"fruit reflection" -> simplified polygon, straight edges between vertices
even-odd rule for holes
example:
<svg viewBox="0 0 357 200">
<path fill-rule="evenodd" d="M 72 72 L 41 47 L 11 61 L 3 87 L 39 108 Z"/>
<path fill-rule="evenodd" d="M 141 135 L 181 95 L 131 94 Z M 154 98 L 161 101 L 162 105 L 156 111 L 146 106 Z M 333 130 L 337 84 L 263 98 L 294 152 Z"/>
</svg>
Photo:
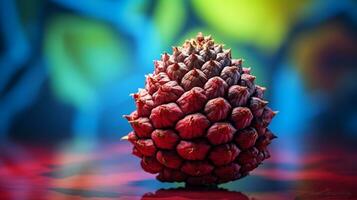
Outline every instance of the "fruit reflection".
<svg viewBox="0 0 357 200">
<path fill-rule="evenodd" d="M 172 199 L 178 199 L 182 200 L 189 199 L 194 199 L 198 200 L 203 199 L 207 200 L 211 199 L 220 200 L 228 200 L 232 199 L 237 200 L 249 200 L 248 196 L 240 192 L 230 191 L 226 189 L 215 187 L 182 187 L 178 188 L 160 189 L 152 193 L 150 192 L 145 194 L 142 196 L 142 200 L 161 199 L 159 200 Z"/>
</svg>

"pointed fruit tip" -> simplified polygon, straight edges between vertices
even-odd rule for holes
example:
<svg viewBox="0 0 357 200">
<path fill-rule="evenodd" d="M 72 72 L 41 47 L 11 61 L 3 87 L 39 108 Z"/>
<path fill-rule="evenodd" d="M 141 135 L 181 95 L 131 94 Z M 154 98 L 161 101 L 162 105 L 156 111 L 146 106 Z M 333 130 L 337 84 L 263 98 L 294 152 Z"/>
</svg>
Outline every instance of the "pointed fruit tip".
<svg viewBox="0 0 357 200">
<path fill-rule="evenodd" d="M 120 138 L 122 139 L 119 140 L 128 140 L 129 139 L 128 135 L 126 135 Z"/>
</svg>

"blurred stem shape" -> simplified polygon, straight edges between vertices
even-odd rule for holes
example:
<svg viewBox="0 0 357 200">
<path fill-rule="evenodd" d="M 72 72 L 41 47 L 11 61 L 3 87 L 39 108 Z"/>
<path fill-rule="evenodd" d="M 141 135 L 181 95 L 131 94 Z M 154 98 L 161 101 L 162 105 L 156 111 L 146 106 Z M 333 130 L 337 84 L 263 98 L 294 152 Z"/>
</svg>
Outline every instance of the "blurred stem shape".
<svg viewBox="0 0 357 200">
<path fill-rule="evenodd" d="M 304 32 L 297 36 L 293 42 L 290 54 L 291 60 L 295 62 L 298 70 L 306 81 L 306 85 L 308 89 L 314 92 L 322 92 L 334 96 L 344 90 L 347 91 L 347 86 L 355 84 L 356 66 L 357 62 L 355 58 L 357 57 L 357 38 L 353 31 L 346 28 L 342 23 L 331 20 L 312 29 Z"/>
<path fill-rule="evenodd" d="M 193 0 L 192 3 L 195 10 L 199 17 L 210 26 L 226 36 L 244 43 L 248 43 L 252 45 L 256 45 L 264 50 L 275 50 L 285 38 L 288 31 L 288 27 L 295 21 L 298 16 L 303 14 L 301 11 L 306 2 L 307 1 L 290 1 L 276 0 L 266 1 L 252 0 L 248 1 L 234 0 L 218 1 L 220 0 Z"/>
<path fill-rule="evenodd" d="M 110 27 L 98 21 L 92 20 L 70 15 L 58 15 L 49 21 L 45 34 L 45 43 L 44 53 L 47 59 L 49 69 L 49 73 L 53 89 L 59 98 L 68 103 L 78 107 L 86 107 L 86 105 L 94 105 L 97 100 L 97 92 L 111 82 L 125 75 L 128 61 L 128 56 L 127 45 L 120 39 L 115 31 Z"/>
</svg>

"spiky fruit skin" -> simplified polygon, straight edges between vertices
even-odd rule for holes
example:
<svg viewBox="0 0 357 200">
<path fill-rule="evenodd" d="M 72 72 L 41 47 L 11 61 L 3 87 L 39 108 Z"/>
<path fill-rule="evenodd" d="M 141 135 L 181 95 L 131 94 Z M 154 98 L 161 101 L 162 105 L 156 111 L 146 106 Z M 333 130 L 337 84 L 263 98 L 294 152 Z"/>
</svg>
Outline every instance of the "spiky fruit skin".
<svg viewBox="0 0 357 200">
<path fill-rule="evenodd" d="M 267 106 L 268 102 L 264 98 L 265 88 L 255 84 L 255 77 L 251 73 L 250 68 L 244 68 L 242 59 L 232 59 L 230 50 L 224 50 L 220 44 L 215 44 L 210 36 L 205 37 L 199 33 L 197 38 L 186 41 L 182 47 L 174 47 L 172 56 L 164 52 L 160 61 L 154 61 L 154 72 L 146 77 L 145 89 L 140 89 L 134 96 L 137 110 L 125 117 L 134 129 L 127 138 L 133 145 L 133 154 L 140 158 L 142 168 L 147 172 L 157 174 L 157 179 L 164 182 L 185 182 L 192 185 L 206 185 L 226 183 L 244 177 L 264 160 L 270 157 L 267 147 L 276 136 L 267 128 L 276 113 Z"/>
</svg>

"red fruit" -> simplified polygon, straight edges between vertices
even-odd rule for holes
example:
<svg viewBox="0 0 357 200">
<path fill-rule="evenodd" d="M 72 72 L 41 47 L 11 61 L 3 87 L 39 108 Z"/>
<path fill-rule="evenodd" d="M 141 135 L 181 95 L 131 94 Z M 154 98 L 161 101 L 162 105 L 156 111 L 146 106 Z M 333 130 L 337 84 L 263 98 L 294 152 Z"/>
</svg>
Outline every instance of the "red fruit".
<svg viewBox="0 0 357 200">
<path fill-rule="evenodd" d="M 222 144 L 230 142 L 233 138 L 233 136 L 236 131 L 236 130 L 230 123 L 218 122 L 217 122 L 210 127 L 207 132 L 207 137 L 211 144 L 216 145 Z"/>
<path fill-rule="evenodd" d="M 164 104 L 157 107 L 153 109 L 150 116 L 150 120 L 151 120 L 155 128 L 166 128 L 171 127 L 184 115 L 180 108 L 174 103 L 170 103 L 168 104 Z"/>
<path fill-rule="evenodd" d="M 188 55 L 193 55 L 197 52 L 194 46 L 188 41 L 186 41 L 183 45 L 185 53 Z"/>
<path fill-rule="evenodd" d="M 160 105 L 165 103 L 174 102 L 185 92 L 182 87 L 178 85 L 176 81 L 172 81 L 165 83 L 166 84 L 160 86 L 158 90 L 153 94 L 153 99 L 155 103 L 155 104 Z"/>
<path fill-rule="evenodd" d="M 276 138 L 275 135 L 274 135 L 269 131 L 271 130 L 267 130 L 266 133 L 260 136 L 259 137 L 256 142 L 256 148 L 262 151 L 264 151 L 269 144 L 270 144 L 272 139 Z"/>
<path fill-rule="evenodd" d="M 168 76 L 169 76 L 171 80 L 175 80 L 178 83 L 180 83 L 183 77 L 189 70 L 185 64 L 183 63 L 175 63 L 169 66 L 168 67 L 166 71 Z"/>
<path fill-rule="evenodd" d="M 188 115 L 179 121 L 177 123 L 175 128 L 179 133 L 180 137 L 184 139 L 191 139 L 196 138 L 202 136 L 206 133 L 206 129 L 209 127 L 210 123 L 208 119 L 202 114 L 198 113 L 194 114 Z"/>
<path fill-rule="evenodd" d="M 171 64 L 173 63 L 168 59 L 170 59 L 170 55 L 166 53 L 163 53 L 161 56 L 161 60 L 159 61 L 154 61 L 155 71 L 154 69 L 154 74 L 159 74 L 161 72 L 165 72 L 167 67 Z"/>
<path fill-rule="evenodd" d="M 243 72 L 242 67 L 243 63 L 243 59 L 231 59 L 231 65 L 238 67 L 238 71 L 241 75 Z"/>
<path fill-rule="evenodd" d="M 214 45 L 214 49 L 217 54 L 220 53 L 224 52 L 223 51 L 223 46 L 219 44 L 215 44 L 217 45 Z"/>
<path fill-rule="evenodd" d="M 218 97 L 207 102 L 206 107 L 205 105 L 204 111 L 207 117 L 211 122 L 215 122 L 220 121 L 226 119 L 231 109 L 231 107 L 229 103 L 223 98 L 222 97 Z"/>
<path fill-rule="evenodd" d="M 157 179 L 163 182 L 180 182 L 184 181 L 187 177 L 187 175 L 182 172 L 178 170 L 168 168 L 164 168 L 159 174 L 157 177 Z"/>
<path fill-rule="evenodd" d="M 163 165 L 169 168 L 177 169 L 180 168 L 182 161 L 182 160 L 177 154 L 175 151 L 158 151 L 156 155 L 156 159 Z"/>
<path fill-rule="evenodd" d="M 254 146 L 255 143 L 258 137 L 258 133 L 257 132 L 254 128 L 250 127 L 246 129 L 244 129 L 242 130 L 237 133 L 235 137 L 235 141 L 240 149 L 243 150 L 248 149 Z"/>
<path fill-rule="evenodd" d="M 193 69 L 187 73 L 185 75 L 182 79 L 181 84 L 182 87 L 187 91 L 193 88 L 194 87 L 203 87 L 206 82 L 207 82 L 207 78 L 206 75 L 200 70 L 195 68 Z"/>
<path fill-rule="evenodd" d="M 223 67 L 227 66 L 231 64 L 231 49 L 227 49 L 229 50 L 224 50 L 224 51 L 217 54 L 216 59 Z"/>
<path fill-rule="evenodd" d="M 127 135 L 128 137 L 128 141 L 132 143 L 133 144 L 135 144 L 138 139 L 139 139 L 136 135 L 134 131 L 132 131 Z"/>
<path fill-rule="evenodd" d="M 154 75 L 149 74 L 146 78 L 146 87 L 145 87 L 149 94 L 152 94 L 157 91 L 160 86 L 170 81 L 170 79 L 167 75 L 166 73 L 162 72 L 159 73 Z"/>
<path fill-rule="evenodd" d="M 263 121 L 262 119 L 255 119 L 253 123 L 252 122 L 252 127 L 254 127 L 257 131 L 259 136 L 262 135 L 264 135 L 266 131 L 267 127 Z"/>
<path fill-rule="evenodd" d="M 155 155 L 156 151 L 156 148 L 152 140 L 150 139 L 140 139 L 136 141 L 135 146 L 139 151 L 139 152 L 145 156 L 151 156 Z"/>
<path fill-rule="evenodd" d="M 264 126 L 268 126 L 273 118 L 276 114 L 278 112 L 275 112 L 270 108 L 266 106 L 263 111 L 262 116 L 262 121 L 264 125 Z"/>
<path fill-rule="evenodd" d="M 149 138 L 151 135 L 152 130 L 153 132 L 153 128 L 151 123 L 149 119 L 147 118 L 138 118 L 138 119 L 131 121 L 129 121 L 129 122 L 134 130 L 137 136 L 141 138 Z"/>
<path fill-rule="evenodd" d="M 132 154 L 140 158 L 144 157 L 143 156 L 141 152 L 134 146 L 132 150 Z"/>
<path fill-rule="evenodd" d="M 274 133 L 270 132 L 272 131 L 268 129 L 266 129 L 265 135 L 271 140 L 278 138 L 277 137 Z"/>
<path fill-rule="evenodd" d="M 210 145 L 203 141 L 196 142 L 188 141 L 179 141 L 181 142 L 177 145 L 176 149 L 179 155 L 186 160 L 204 160 L 210 148 Z"/>
<path fill-rule="evenodd" d="M 209 175 L 204 175 L 206 176 L 193 177 L 195 176 L 191 177 L 190 176 L 187 180 L 187 183 L 190 185 L 208 185 L 215 184 L 217 179 L 215 176 Z"/>
<path fill-rule="evenodd" d="M 164 63 L 166 67 L 170 65 L 171 64 L 173 63 L 170 61 L 170 55 L 168 53 L 164 53 L 161 55 L 161 59 L 163 63 Z"/>
<path fill-rule="evenodd" d="M 184 62 L 188 68 L 189 69 L 193 69 L 195 68 L 200 69 L 204 62 L 203 58 L 199 55 L 195 54 L 192 54 L 184 60 Z"/>
<path fill-rule="evenodd" d="M 262 152 L 264 156 L 264 159 L 266 159 L 270 158 L 270 152 L 266 149 L 263 151 Z"/>
<path fill-rule="evenodd" d="M 165 72 L 166 70 L 167 65 L 166 67 L 165 64 L 161 61 L 155 60 L 154 63 L 155 69 L 154 73 L 157 74 L 161 72 Z"/>
<path fill-rule="evenodd" d="M 241 76 L 240 85 L 243 86 L 247 87 L 250 94 L 253 94 L 255 90 L 255 86 L 254 83 L 256 77 L 252 75 L 246 73 L 247 71 L 248 70 L 243 70 L 243 74 Z"/>
<path fill-rule="evenodd" d="M 206 46 L 205 46 L 199 53 L 205 61 L 209 61 L 211 59 L 215 59 L 216 57 L 216 52 L 215 54 L 214 50 L 211 49 Z"/>
<path fill-rule="evenodd" d="M 265 90 L 266 90 L 266 88 L 258 85 L 255 86 L 255 91 L 254 96 L 258 98 L 263 99 Z"/>
<path fill-rule="evenodd" d="M 264 151 L 260 151 L 258 155 L 257 154 L 256 159 L 257 163 L 261 163 L 265 158 L 265 156 L 263 152 Z"/>
<path fill-rule="evenodd" d="M 201 176 L 209 174 L 213 171 L 214 167 L 206 161 L 187 161 L 182 165 L 181 170 L 182 171 L 187 174 L 193 176 Z"/>
<path fill-rule="evenodd" d="M 183 62 L 184 60 L 187 56 L 184 51 L 183 53 L 178 47 L 174 47 L 172 48 L 173 50 L 173 56 L 172 54 L 171 59 L 172 61 L 177 63 L 178 62 Z"/>
<path fill-rule="evenodd" d="M 269 103 L 268 102 L 263 100 L 256 97 L 252 97 L 250 101 L 250 105 L 249 106 L 252 112 L 255 117 L 259 117 L 262 116 L 265 106 Z"/>
<path fill-rule="evenodd" d="M 257 157 L 258 157 L 259 153 L 259 151 L 255 148 L 254 147 L 252 148 L 241 152 L 237 158 L 237 162 L 241 165 L 241 172 L 245 172 L 250 171 L 256 168 L 259 164 Z"/>
<path fill-rule="evenodd" d="M 185 182 L 192 185 L 203 185 L 220 184 L 245 177 L 265 159 L 270 157 L 267 147 L 276 136 L 267 128 L 276 112 L 266 106 L 268 102 L 263 99 L 265 88 L 255 84 L 255 76 L 251 74 L 251 69 L 243 66 L 243 59 L 232 59 L 231 49 L 224 49 L 222 44 L 216 44 L 211 36 L 205 36 L 199 33 L 196 38 L 185 41 L 181 47 L 173 47 L 171 55 L 167 53 L 162 54 L 160 60 L 154 62 L 154 73 L 146 76 L 145 89 L 141 89 L 133 95 L 137 110 L 125 116 L 134 130 L 122 139 L 128 139 L 134 146 L 132 153 L 141 159 L 144 170 L 154 173 L 158 173 L 157 180 L 171 182 Z"/>
<path fill-rule="evenodd" d="M 205 94 L 208 99 L 212 99 L 218 97 L 223 97 L 225 94 L 228 88 L 228 84 L 221 78 L 216 76 L 208 80 L 204 86 Z"/>
<path fill-rule="evenodd" d="M 204 61 L 208 61 L 212 59 L 215 59 L 216 57 L 216 55 L 213 49 L 211 49 L 206 46 L 205 45 L 199 53 L 201 57 L 202 55 L 202 57 Z"/>
<path fill-rule="evenodd" d="M 179 138 L 177 134 L 172 130 L 167 130 L 157 129 L 152 132 L 151 137 L 155 144 L 158 148 L 167 149 L 174 149 L 179 140 Z"/>
<path fill-rule="evenodd" d="M 214 172 L 219 179 L 220 182 L 225 182 L 234 180 L 240 177 L 240 172 L 239 174 L 240 166 L 236 163 L 230 163 L 230 164 L 219 167 L 217 167 L 214 171 Z"/>
<path fill-rule="evenodd" d="M 234 144 L 225 144 L 218 146 L 214 147 L 210 153 L 209 157 L 212 162 L 217 166 L 219 166 L 231 163 L 238 155 L 240 151 L 239 150 Z"/>
<path fill-rule="evenodd" d="M 217 76 L 219 75 L 222 69 L 222 65 L 218 62 L 213 60 L 209 60 L 211 61 L 207 61 L 201 68 L 201 71 L 205 74 L 208 79 L 213 78 L 211 77 Z"/>
<path fill-rule="evenodd" d="M 238 82 L 240 78 L 239 68 L 236 66 L 228 66 L 230 67 L 225 67 L 221 72 L 220 76 L 228 85 L 229 86 L 236 85 Z"/>
<path fill-rule="evenodd" d="M 207 101 L 207 98 L 203 89 L 198 87 L 195 87 L 190 90 L 186 92 L 177 100 L 177 104 L 179 105 L 181 109 L 185 114 L 189 114 L 195 112 L 196 112 L 202 109 Z"/>
<path fill-rule="evenodd" d="M 243 67 L 242 70 L 243 74 L 249 74 L 250 76 L 251 72 L 251 68 L 247 68 Z"/>
<path fill-rule="evenodd" d="M 163 167 L 155 158 L 156 157 L 145 157 L 145 155 L 141 161 L 141 167 L 146 171 L 150 173 L 155 174 L 161 171 Z"/>
<path fill-rule="evenodd" d="M 248 100 L 250 95 L 248 90 L 247 87 L 243 86 L 235 85 L 231 87 L 230 86 L 228 93 L 228 99 L 230 103 L 233 107 L 244 106 L 247 104 Z"/>
<path fill-rule="evenodd" d="M 138 119 L 139 117 L 137 111 L 136 110 L 134 111 L 129 115 L 123 115 L 123 117 L 125 117 L 128 121 L 132 121 Z"/>
<path fill-rule="evenodd" d="M 153 103 L 152 97 L 148 92 L 148 91 L 144 89 L 140 89 L 138 93 L 132 95 L 135 101 L 137 109 L 137 113 L 138 117 L 146 117 L 150 115 L 150 113 L 154 106 L 154 101 Z"/>
<path fill-rule="evenodd" d="M 231 119 L 233 122 L 235 126 L 235 128 L 239 130 L 248 127 L 251 123 L 253 119 L 253 115 L 249 108 L 243 107 L 237 107 L 233 109 Z"/>
</svg>

